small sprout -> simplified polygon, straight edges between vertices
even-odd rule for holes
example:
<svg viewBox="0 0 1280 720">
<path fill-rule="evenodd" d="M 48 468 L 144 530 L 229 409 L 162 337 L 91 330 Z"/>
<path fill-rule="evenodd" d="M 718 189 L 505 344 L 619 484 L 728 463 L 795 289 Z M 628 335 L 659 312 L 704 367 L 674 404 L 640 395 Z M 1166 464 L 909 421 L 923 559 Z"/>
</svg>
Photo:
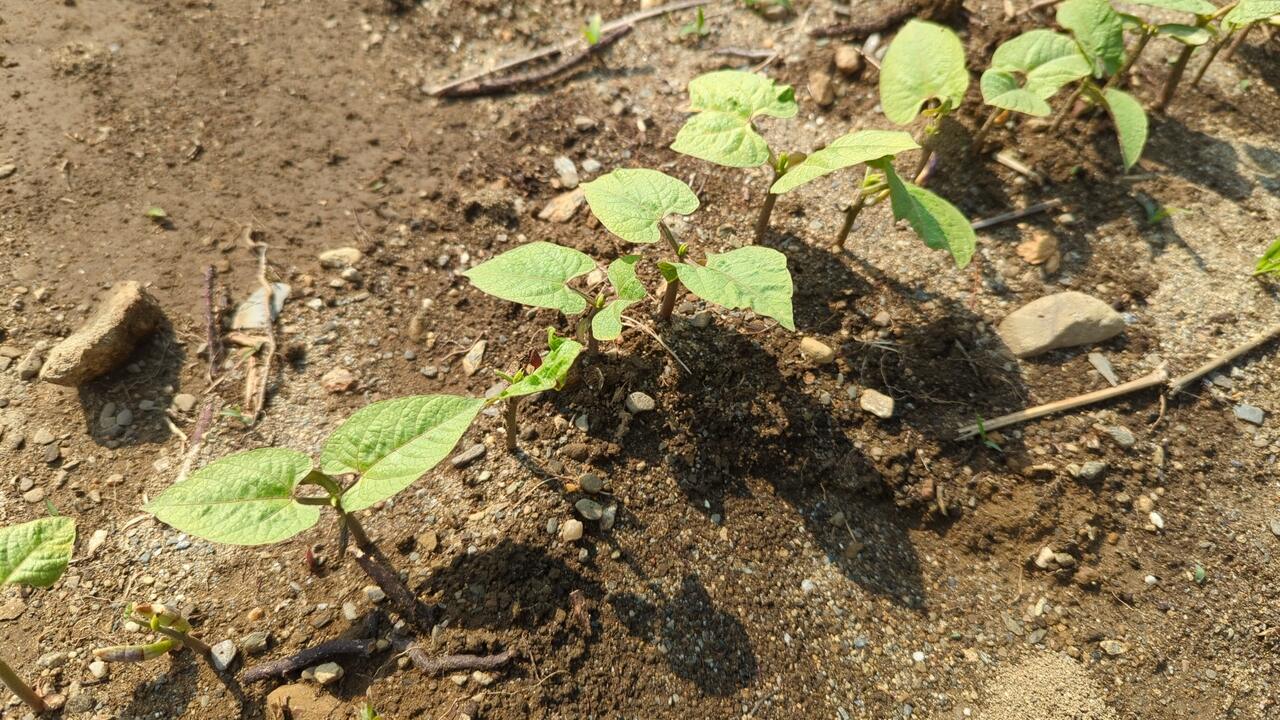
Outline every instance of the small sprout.
<svg viewBox="0 0 1280 720">
<path fill-rule="evenodd" d="M 581 29 L 582 34 L 589 45 L 595 45 L 600 42 L 602 35 L 602 16 L 598 13 L 591 16 L 587 22 Z"/>
<path fill-rule="evenodd" d="M 1207 577 L 1207 573 L 1204 567 L 1200 564 L 1196 564 L 1192 572 L 1192 577 L 1195 583 L 1199 585 L 1203 585 Z"/>
<path fill-rule="evenodd" d="M 1170 218 L 1177 214 L 1188 212 L 1184 209 L 1172 206 L 1163 206 L 1152 200 L 1144 195 L 1139 195 L 1137 199 L 1144 212 L 1146 224 L 1152 226 L 1157 225 L 1165 220 Z"/>
<path fill-rule="evenodd" d="M 679 35 L 683 38 L 687 37 L 700 38 L 707 36 L 710 32 L 706 25 L 703 8 L 700 5 L 696 10 L 694 18 L 691 22 L 682 25 L 679 31 Z"/>
<path fill-rule="evenodd" d="M 162 223 L 168 220 L 168 214 L 163 208 L 156 206 L 148 208 L 145 212 L 145 217 L 157 223 Z"/>
<path fill-rule="evenodd" d="M 978 435 L 983 445 L 997 452 L 1003 453 L 1002 447 L 993 440 L 988 437 L 986 432 L 984 420 L 981 415 L 975 413 L 976 423 L 978 431 Z"/>
<path fill-rule="evenodd" d="M 145 603 L 127 606 L 125 618 L 148 627 L 164 637 L 151 644 L 126 645 L 97 648 L 92 651 L 95 657 L 106 662 L 144 662 L 161 656 L 181 647 L 188 647 L 212 665 L 212 650 L 205 642 L 191 635 L 192 627 L 189 621 L 176 610 L 160 603 Z"/>
<path fill-rule="evenodd" d="M 378 714 L 371 702 L 366 702 L 362 704 L 360 711 L 360 720 L 382 720 L 382 717 Z"/>
<path fill-rule="evenodd" d="M 1268 247 L 1256 264 L 1254 272 L 1254 276 L 1270 276 L 1274 278 L 1280 278 L 1280 237 L 1277 237 Z"/>
<path fill-rule="evenodd" d="M 562 388 L 575 361 L 584 348 L 581 344 L 571 339 L 559 336 L 553 328 L 548 328 L 548 353 L 543 357 L 533 356 L 529 364 L 512 375 L 501 375 L 511 384 L 489 402 L 505 402 L 506 444 L 509 451 L 516 450 L 519 432 L 518 421 L 518 405 L 521 397 L 549 390 L 558 390 Z"/>
</svg>

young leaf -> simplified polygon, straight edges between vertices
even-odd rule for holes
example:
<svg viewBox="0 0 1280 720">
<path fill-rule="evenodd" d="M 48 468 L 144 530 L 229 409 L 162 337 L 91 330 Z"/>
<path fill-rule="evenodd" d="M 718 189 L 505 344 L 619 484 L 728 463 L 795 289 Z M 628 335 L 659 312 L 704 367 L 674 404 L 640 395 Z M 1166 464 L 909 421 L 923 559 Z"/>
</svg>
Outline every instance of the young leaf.
<svg viewBox="0 0 1280 720">
<path fill-rule="evenodd" d="M 769 160 L 769 149 L 765 140 L 753 128 L 752 119 L 758 116 L 790 118 L 798 112 L 791 86 L 775 84 L 772 80 L 754 73 L 727 70 L 707 73 L 692 80 L 689 85 L 690 111 L 696 112 L 679 131 L 671 147 L 675 151 L 715 163 L 732 167 L 755 167 Z"/>
<path fill-rule="evenodd" d="M 969 262 L 976 248 L 976 236 L 968 221 L 959 210 L 944 199 L 928 190 L 904 181 L 897 175 L 889 161 L 884 160 L 871 163 L 885 174 L 890 190 L 891 205 L 895 219 L 906 219 L 929 248 L 949 250 L 958 268 L 964 268 Z"/>
<path fill-rule="evenodd" d="M 627 241 L 637 243 L 653 243 L 662 239 L 658 224 L 670 214 L 689 215 L 698 209 L 699 200 L 690 187 L 681 181 L 656 170 L 639 168 L 635 169 L 618 169 L 582 185 L 586 199 L 592 212 L 609 231 Z"/>
<path fill-rule="evenodd" d="M 581 31 L 589 46 L 599 43 L 602 33 L 602 19 L 601 15 L 597 13 L 588 19 L 587 23 L 582 27 Z"/>
<path fill-rule="evenodd" d="M 1103 92 L 1105 104 L 1116 128 L 1125 169 L 1130 169 L 1140 158 L 1148 136 L 1148 118 L 1140 102 L 1131 95 L 1113 88 L 1106 88 Z"/>
<path fill-rule="evenodd" d="M 558 336 L 553 329 L 549 329 L 548 334 L 549 353 L 545 356 L 537 369 L 506 388 L 496 396 L 495 400 L 503 400 L 513 397 L 523 396 L 561 387 L 574 362 L 583 349 L 582 345 L 572 339 Z"/>
<path fill-rule="evenodd" d="M 1131 0 L 1135 4 L 1175 11 L 1191 13 L 1197 15 L 1211 15 L 1218 9 L 1206 0 Z"/>
<path fill-rule="evenodd" d="M 444 395 L 423 395 L 398 398 L 374 403 L 359 410 L 333 432 L 325 443 L 320 460 L 322 471 L 330 475 L 356 473 L 361 476 L 342 496 L 342 507 L 349 512 L 364 509 L 395 494 L 429 471 L 449 454 L 486 403 L 481 399 Z"/>
<path fill-rule="evenodd" d="M 920 148 L 908 133 L 898 131 L 864 130 L 845 135 L 833 141 L 825 147 L 810 154 L 803 161 L 792 167 L 774 183 L 769 192 L 776 194 L 783 194 L 813 180 L 841 169 L 879 158 L 893 156 L 901 152 Z"/>
<path fill-rule="evenodd" d="M 646 289 L 636 276 L 635 266 L 640 258 L 636 255 L 628 255 L 620 258 L 611 263 L 608 269 L 608 277 L 617 297 L 596 313 L 592 320 L 592 333 L 597 340 L 613 340 L 619 337 L 622 331 L 621 316 L 628 307 L 644 299 L 647 295 Z"/>
<path fill-rule="evenodd" d="M 935 98 L 951 108 L 960 106 L 969 83 L 963 45 L 953 31 L 940 25 L 919 20 L 911 20 L 902 27 L 890 46 L 882 62 L 879 85 L 881 103 L 885 116 L 897 125 L 909 124 L 916 116 L 925 102 Z"/>
<path fill-rule="evenodd" d="M 1213 37 L 1207 28 L 1181 24 L 1162 24 L 1157 27 L 1158 33 L 1171 38 L 1185 45 L 1200 46 L 1209 42 Z"/>
<path fill-rule="evenodd" d="M 1092 68 L 1075 42 L 1067 36 L 1039 28 L 1020 35 L 999 46 L 992 57 L 992 65 L 981 77 L 980 86 L 985 102 L 993 106 L 1036 116 L 1047 116 L 1051 110 L 1046 101 L 1065 85 L 1088 75 Z"/>
<path fill-rule="evenodd" d="M 1280 276 L 1280 236 L 1270 244 L 1258 261 L 1255 267 L 1254 275 L 1275 275 Z"/>
<path fill-rule="evenodd" d="M 1073 33 L 1090 62 L 1096 77 L 1107 77 L 1116 73 L 1124 63 L 1125 55 L 1124 30 L 1123 21 L 1107 0 L 1067 0 L 1058 7 L 1056 18 L 1059 24 Z"/>
<path fill-rule="evenodd" d="M 1222 18 L 1223 28 L 1234 29 L 1242 27 L 1280 15 L 1280 0 L 1242 0 Z"/>
<path fill-rule="evenodd" d="M 548 242 L 537 241 L 523 245 L 501 254 L 462 273 L 480 290 L 496 297 L 530 306 L 555 309 L 569 315 L 580 313 L 588 307 L 585 299 L 565 285 L 571 280 L 589 272 L 595 267 L 594 261 L 582 252 Z"/>
<path fill-rule="evenodd" d="M 770 248 L 759 246 L 746 246 L 721 254 L 709 254 L 705 266 L 688 263 L 664 263 L 664 272 L 673 272 L 690 292 L 703 299 L 731 309 L 748 308 L 761 315 L 775 319 L 780 325 L 789 330 L 795 331 L 792 309 L 793 286 L 785 255 Z"/>
<path fill-rule="evenodd" d="M 47 587 L 55 583 L 65 570 L 74 549 L 76 530 L 74 520 L 66 517 L 47 517 L 0 529 L 0 584 L 18 584 L 39 587 Z"/>
<path fill-rule="evenodd" d="M 215 542 L 236 545 L 259 545 L 282 541 L 312 527 L 319 520 L 320 508 L 297 503 L 294 499 L 295 488 L 312 470 L 312 460 L 304 453 L 282 448 L 262 448 L 228 456 L 212 462 L 194 473 L 186 480 L 170 486 L 144 508 L 161 521 L 183 532 Z"/>
</svg>

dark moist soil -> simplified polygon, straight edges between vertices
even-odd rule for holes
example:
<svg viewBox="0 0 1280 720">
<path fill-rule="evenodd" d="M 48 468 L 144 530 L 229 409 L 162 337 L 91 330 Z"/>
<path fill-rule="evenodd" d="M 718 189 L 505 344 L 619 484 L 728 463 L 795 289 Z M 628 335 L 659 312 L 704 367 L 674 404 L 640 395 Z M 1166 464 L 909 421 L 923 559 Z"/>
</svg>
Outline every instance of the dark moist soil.
<svg viewBox="0 0 1280 720">
<path fill-rule="evenodd" d="M 1160 405 L 1149 392 L 989 436 L 1002 450 L 952 440 L 960 424 L 1106 386 L 1085 355 L 1100 350 L 1130 379 L 1168 358 L 1182 371 L 1262 329 L 1275 310 L 1243 265 L 1214 264 L 1236 252 L 1253 257 L 1280 217 L 1280 50 L 1258 36 L 1153 124 L 1137 177 L 1123 177 L 1107 121 L 1087 111 L 1054 136 L 1029 122 L 991 136 L 1046 178 L 1041 186 L 966 148 L 965 136 L 982 118 L 976 79 L 959 117 L 944 124 L 934 188 L 976 219 L 1057 196 L 1065 208 L 983 232 L 972 268 L 957 272 L 878 208 L 864 214 L 845 253 L 829 250 L 848 185 L 830 184 L 780 200 L 767 244 L 786 252 L 795 283 L 796 335 L 756 316 L 683 298 L 672 325 L 655 327 L 669 351 L 638 330 L 582 361 L 570 387 L 521 406 L 523 454 L 505 455 L 497 413 L 484 415 L 458 447 L 484 443 L 488 453 L 463 469 L 443 465 L 363 521 L 439 621 L 421 640 L 433 653 L 519 651 L 520 661 L 487 677 L 424 678 L 386 654 L 344 664 L 346 677 L 326 690 L 349 713 L 368 698 L 386 718 L 659 718 L 1002 717 L 983 689 L 997 672 L 1037 653 L 1062 652 L 1084 665 L 1119 718 L 1276 717 L 1280 545 L 1266 525 L 1279 516 L 1273 420 L 1257 431 L 1232 419 L 1230 405 L 1243 399 L 1275 413 L 1276 361 L 1262 353 L 1222 388 Z M 558 193 L 552 157 L 663 169 L 698 189 L 704 208 L 678 228 L 700 255 L 746 243 L 765 178 L 671 153 L 689 77 L 739 61 L 712 54 L 718 46 L 779 49 L 769 75 L 798 87 L 802 117 L 764 127 L 772 142 L 808 150 L 852 127 L 888 127 L 876 106 L 874 71 L 837 80 L 837 103 L 820 110 L 804 90 L 811 72 L 828 70 L 833 46 L 804 32 L 842 18 L 825 3 L 797 3 L 799 15 L 772 20 L 726 5 L 707 10 L 710 38 L 679 42 L 676 21 L 651 20 L 577 77 L 521 94 L 467 101 L 432 100 L 422 88 L 561 38 L 593 11 L 616 18 L 633 3 L 127 3 L 14 4 L 0 11 L 0 72 L 5 88 L 0 160 L 18 167 L 0 186 L 3 345 L 26 350 L 50 345 L 78 326 L 113 281 L 149 282 L 173 327 L 139 346 L 129 366 L 76 391 L 20 380 L 11 365 L 1 374 L 0 517 L 7 525 L 42 514 L 18 489 L 29 479 L 81 527 L 75 563 L 54 590 L 0 595 L 3 654 L 24 674 L 67 696 L 67 718 L 264 717 L 269 684 L 242 687 L 182 653 L 92 678 L 90 648 L 143 638 L 123 627 L 124 602 L 162 599 L 185 609 L 209 642 L 269 630 L 267 655 L 237 660 L 236 670 L 343 635 L 388 634 L 395 618 L 366 599 L 358 567 L 338 560 L 330 522 L 281 545 L 240 550 L 185 538 L 138 509 L 171 483 L 187 451 L 166 423 L 191 433 L 195 413 L 164 412 L 176 392 L 212 399 L 221 412 L 197 462 L 271 443 L 314 452 L 342 418 L 371 401 L 415 393 L 482 394 L 566 319 L 482 296 L 457 273 L 524 240 L 553 240 L 607 261 L 632 251 L 580 212 L 569 224 L 545 223 L 535 214 Z M 238 301 L 258 286 L 247 234 L 270 245 L 271 273 L 293 287 L 278 327 L 283 349 L 263 422 L 248 430 L 231 415 L 244 404 L 242 368 L 208 390 L 201 275 L 213 265 L 219 289 Z M 1069 285 L 1144 320 L 1103 345 L 1013 361 L 991 329 L 1011 308 Z M 966 38 L 972 68 L 1034 19 L 1005 20 L 1001 3 L 978 2 L 947 19 Z M 559 540 L 588 471 L 603 477 L 618 520 L 572 544 Z M 1177 305 L 1212 322 L 1166 324 L 1179 311 L 1154 303 L 1190 256 L 1206 279 Z M 1014 247 L 1037 231 L 1056 235 L 1065 255 L 1057 276 L 1024 265 Z M 1149 228 L 1138 195 L 1212 219 L 1219 231 L 1187 238 L 1181 220 Z M 320 251 L 353 244 L 365 253 L 356 282 L 318 266 Z M 897 417 L 883 421 L 859 409 L 858 389 L 872 387 L 897 399 Z M 1135 93 L 1151 99 L 1165 73 L 1162 46 L 1139 66 Z M 837 348 L 836 363 L 813 368 L 796 351 L 803 334 Z M 108 402 L 137 414 L 123 434 L 105 433 L 98 419 Z M 357 391 L 331 395 L 319 379 L 337 366 L 357 375 Z M 31 438 L 42 427 L 57 435 L 61 458 L 49 464 Z M 632 417 L 622 406 L 633 390 L 653 396 L 657 410 Z M 1053 572 L 1031 563 L 1046 544 L 1072 560 Z M 460 355 L 484 338 L 483 370 L 467 377 Z M 1067 469 L 1097 459 L 1109 469 L 1091 481 Z M 1138 437 L 1126 450 L 1099 428 L 1120 425 Z M 163 226 L 143 217 L 149 206 L 166 209 Z M 106 541 L 87 557 L 96 530 Z"/>
</svg>

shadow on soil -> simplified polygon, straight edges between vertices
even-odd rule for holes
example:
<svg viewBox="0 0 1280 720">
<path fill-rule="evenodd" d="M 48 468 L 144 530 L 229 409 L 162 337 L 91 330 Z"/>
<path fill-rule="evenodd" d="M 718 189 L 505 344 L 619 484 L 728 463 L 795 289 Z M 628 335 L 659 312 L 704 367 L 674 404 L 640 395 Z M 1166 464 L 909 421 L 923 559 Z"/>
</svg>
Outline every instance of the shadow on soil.
<svg viewBox="0 0 1280 720">
<path fill-rule="evenodd" d="M 118 369 L 79 387 L 78 394 L 87 434 L 99 445 L 118 446 L 168 442 L 173 435 L 164 421 L 164 413 L 180 381 L 186 354 L 184 347 L 178 343 L 172 326 L 165 320 L 162 327 L 138 344 L 130 358 Z M 143 410 L 139 402 L 145 399 L 155 404 L 151 410 Z M 121 419 L 128 420 L 126 424 L 119 423 Z"/>
</svg>

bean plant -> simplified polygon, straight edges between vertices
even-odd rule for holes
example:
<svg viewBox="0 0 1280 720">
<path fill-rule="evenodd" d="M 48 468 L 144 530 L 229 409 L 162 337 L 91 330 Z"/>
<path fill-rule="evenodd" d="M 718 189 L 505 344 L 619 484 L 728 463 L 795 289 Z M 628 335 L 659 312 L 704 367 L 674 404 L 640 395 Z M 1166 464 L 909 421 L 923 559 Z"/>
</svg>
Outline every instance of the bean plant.
<svg viewBox="0 0 1280 720">
<path fill-rule="evenodd" d="M 1266 22 L 1280 26 L 1280 0 L 1239 0 L 1232 6 L 1228 6 L 1215 33 L 1217 41 L 1210 50 L 1208 55 L 1193 79 L 1193 85 L 1198 84 L 1210 65 L 1224 47 L 1241 42 L 1253 26 Z"/>
<path fill-rule="evenodd" d="M 534 354 L 529 363 L 510 374 L 497 373 L 510 384 L 491 400 L 505 403 L 506 448 L 510 451 L 517 450 L 519 433 L 518 408 L 521 398 L 551 389 L 559 390 L 564 384 L 575 361 L 583 349 L 581 344 L 570 339 L 559 336 L 553 328 L 548 328 L 548 352 L 544 358 Z M 596 314 L 597 320 L 606 316 L 601 314 Z M 616 329 L 621 333 L 621 322 Z"/>
<path fill-rule="evenodd" d="M 888 119 L 898 125 L 908 125 L 922 114 L 928 119 L 916 142 L 924 149 L 912 176 L 918 184 L 924 182 L 924 175 L 935 152 L 935 139 L 943 119 L 961 106 L 969 84 L 969 74 L 965 64 L 964 48 L 958 36 L 947 27 L 922 20 L 911 20 L 903 26 L 890 45 L 882 62 L 879 79 L 879 94 L 882 110 Z"/>
<path fill-rule="evenodd" d="M 188 619 L 175 609 L 160 603 L 129 604 L 125 612 L 126 618 L 145 626 L 163 637 L 155 643 L 114 646 L 94 649 L 94 656 L 106 662 L 142 662 L 156 658 L 182 647 L 189 648 L 212 665 L 212 650 L 206 643 L 191 634 L 192 627 Z"/>
<path fill-rule="evenodd" d="M 64 573 L 74 550 L 76 531 L 74 520 L 55 515 L 0 529 L 0 585 L 10 584 L 44 588 L 52 586 Z M 0 655 L 0 681 L 35 713 L 43 713 L 48 709 L 45 699 L 22 680 Z"/>
<path fill-rule="evenodd" d="M 1165 37 L 1183 44 L 1184 50 L 1206 44 L 1211 40 L 1212 35 L 1203 25 L 1180 23 L 1155 23 L 1135 14 L 1119 13 L 1126 30 L 1137 37 L 1126 49 L 1126 58 L 1122 67 L 1108 82 L 1112 85 L 1123 84 L 1129 71 L 1137 61 L 1153 38 Z M 1206 0 L 1134 0 L 1134 5 L 1187 14 L 1194 18 L 1211 17 L 1217 8 Z"/>
<path fill-rule="evenodd" d="M 772 151 L 753 123 L 757 117 L 793 118 L 798 110 L 793 88 L 787 85 L 780 85 L 761 75 L 741 71 L 723 70 L 705 74 L 691 80 L 688 87 L 690 99 L 689 110 L 694 113 L 679 131 L 671 147 L 675 151 L 724 166 L 746 168 L 768 165 L 772 175 L 770 185 L 803 158 L 803 154 Z M 777 197 L 774 192 L 767 192 L 755 224 L 754 243 L 762 242 L 768 230 L 770 217 Z"/>
<path fill-rule="evenodd" d="M 1071 37 L 1046 29 L 1035 29 L 1015 37 L 999 46 L 993 54 L 991 65 L 981 76 L 980 87 L 984 102 L 994 108 L 972 139 L 978 146 L 989 130 L 1011 111 L 1038 117 L 1048 116 L 1052 110 L 1048 102 L 1062 87 L 1088 76 L 1092 68 Z"/>
</svg>

